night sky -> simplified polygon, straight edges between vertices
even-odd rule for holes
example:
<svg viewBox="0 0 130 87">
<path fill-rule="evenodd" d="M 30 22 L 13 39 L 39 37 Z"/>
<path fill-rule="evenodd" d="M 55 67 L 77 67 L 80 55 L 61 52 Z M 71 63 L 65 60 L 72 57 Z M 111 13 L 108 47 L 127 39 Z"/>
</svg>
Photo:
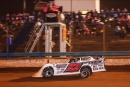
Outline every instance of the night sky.
<svg viewBox="0 0 130 87">
<path fill-rule="evenodd" d="M 0 15 L 3 15 L 8 13 L 12 14 L 16 13 L 14 14 L 21 13 L 23 12 L 23 0 L 0 0 Z M 117 8 L 121 8 L 122 9 L 126 7 L 130 12 L 130 1 L 128 0 L 102 0 L 100 1 L 101 7 L 101 9 L 109 9 L 113 7 L 116 9 Z M 30 15 L 33 11 L 35 3 L 34 5 L 33 1 L 34 3 L 34 0 L 26 0 L 27 8 L 26 7 L 26 12 L 30 13 Z"/>
</svg>

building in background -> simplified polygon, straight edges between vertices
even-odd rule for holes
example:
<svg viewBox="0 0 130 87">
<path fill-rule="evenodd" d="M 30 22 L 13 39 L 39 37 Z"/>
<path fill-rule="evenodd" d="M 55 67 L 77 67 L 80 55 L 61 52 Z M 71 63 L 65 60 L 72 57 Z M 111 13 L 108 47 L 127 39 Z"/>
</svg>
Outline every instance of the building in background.
<svg viewBox="0 0 130 87">
<path fill-rule="evenodd" d="M 99 13 L 100 11 L 100 0 L 54 0 L 54 2 L 56 5 L 63 6 L 63 11 L 73 11 L 78 12 L 79 10 L 82 11 L 91 10 L 95 10 L 96 9 Z"/>
</svg>

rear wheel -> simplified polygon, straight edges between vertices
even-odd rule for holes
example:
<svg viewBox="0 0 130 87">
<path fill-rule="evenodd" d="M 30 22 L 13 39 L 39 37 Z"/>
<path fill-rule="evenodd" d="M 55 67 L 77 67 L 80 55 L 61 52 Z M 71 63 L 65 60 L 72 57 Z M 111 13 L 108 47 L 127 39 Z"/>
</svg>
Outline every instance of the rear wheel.
<svg viewBox="0 0 130 87">
<path fill-rule="evenodd" d="M 48 78 L 53 76 L 54 72 L 52 68 L 50 67 L 48 67 L 44 69 L 42 73 L 44 75 L 42 76 Z"/>
<path fill-rule="evenodd" d="M 84 67 L 84 68 L 81 69 L 80 73 L 80 77 L 83 78 L 87 78 L 90 74 L 90 73 L 89 69 Z"/>
</svg>

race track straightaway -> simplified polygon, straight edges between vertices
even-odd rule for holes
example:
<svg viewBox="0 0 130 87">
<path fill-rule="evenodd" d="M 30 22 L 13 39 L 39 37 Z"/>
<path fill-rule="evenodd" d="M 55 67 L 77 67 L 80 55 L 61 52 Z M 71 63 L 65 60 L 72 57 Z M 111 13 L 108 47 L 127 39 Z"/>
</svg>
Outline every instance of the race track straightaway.
<svg viewBox="0 0 130 87">
<path fill-rule="evenodd" d="M 31 68 L 33 67 L 23 68 L 0 68 L 0 87 L 130 87 L 130 66 L 106 66 L 106 70 L 108 71 L 102 72 L 97 72 L 92 74 L 92 75 L 85 79 L 80 79 L 78 75 L 70 76 L 58 76 L 50 78 L 32 78 L 31 76 L 38 71 L 41 67 Z"/>
</svg>

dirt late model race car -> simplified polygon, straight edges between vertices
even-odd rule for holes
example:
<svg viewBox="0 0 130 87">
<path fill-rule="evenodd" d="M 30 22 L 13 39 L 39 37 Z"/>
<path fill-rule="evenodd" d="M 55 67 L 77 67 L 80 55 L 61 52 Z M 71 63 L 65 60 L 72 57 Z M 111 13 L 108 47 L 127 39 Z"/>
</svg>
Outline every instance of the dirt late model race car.
<svg viewBox="0 0 130 87">
<path fill-rule="evenodd" d="M 79 74 L 80 77 L 82 78 L 86 78 L 92 74 L 94 72 L 106 71 L 104 64 L 104 57 L 101 57 L 97 59 L 94 59 L 94 58 L 90 56 L 85 56 L 87 57 L 82 57 L 72 58 L 68 61 L 70 62 L 65 63 L 61 63 L 51 64 L 50 63 L 46 64 L 36 73 L 31 77 L 44 77 L 48 78 L 54 76 L 64 75 L 68 75 Z"/>
</svg>

